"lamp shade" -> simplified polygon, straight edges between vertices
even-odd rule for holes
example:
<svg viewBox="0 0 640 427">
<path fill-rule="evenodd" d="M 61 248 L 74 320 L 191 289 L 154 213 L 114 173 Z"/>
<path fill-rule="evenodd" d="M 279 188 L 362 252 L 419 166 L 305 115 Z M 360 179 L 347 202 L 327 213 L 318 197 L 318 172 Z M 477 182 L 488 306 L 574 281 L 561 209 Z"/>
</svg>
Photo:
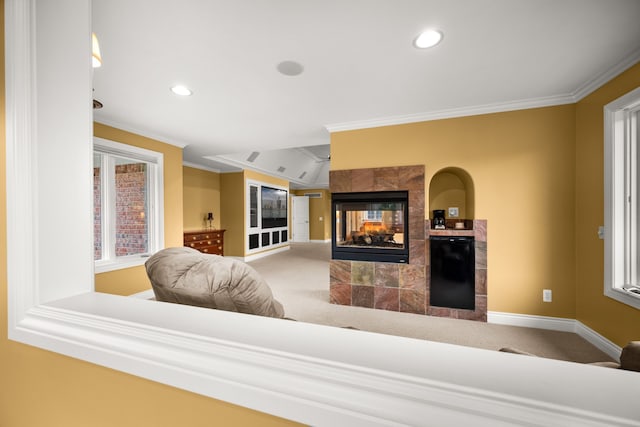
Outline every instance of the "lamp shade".
<svg viewBox="0 0 640 427">
<path fill-rule="evenodd" d="M 102 61 L 100 52 L 99 43 L 97 37 L 95 33 L 92 33 L 92 64 L 94 68 L 100 67 L 102 65 Z"/>
</svg>

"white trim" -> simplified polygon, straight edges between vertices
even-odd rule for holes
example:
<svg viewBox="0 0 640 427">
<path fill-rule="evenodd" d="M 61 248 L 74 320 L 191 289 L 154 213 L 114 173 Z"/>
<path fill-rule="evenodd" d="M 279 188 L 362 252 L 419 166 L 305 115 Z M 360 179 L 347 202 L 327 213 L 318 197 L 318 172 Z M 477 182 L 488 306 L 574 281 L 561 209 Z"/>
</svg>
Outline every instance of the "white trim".
<svg viewBox="0 0 640 427">
<path fill-rule="evenodd" d="M 576 103 L 599 88 L 603 85 L 633 66 L 640 61 L 640 48 L 637 49 L 618 63 L 604 72 L 590 80 L 584 83 L 574 91 L 572 95 Z"/>
<path fill-rule="evenodd" d="M 243 257 L 233 256 L 228 256 L 228 258 L 232 258 L 240 260 L 246 262 L 248 262 L 263 258 L 285 251 L 290 250 L 290 246 L 288 242 L 283 244 L 279 247 L 274 247 L 274 249 L 270 249 L 266 248 L 260 252 L 251 254 Z"/>
<path fill-rule="evenodd" d="M 500 312 L 487 312 L 487 320 L 489 323 L 551 330 L 569 332 L 577 334 L 608 355 L 616 360 L 618 360 L 622 348 L 579 321 L 574 319 L 570 319 L 553 317 Z"/>
<path fill-rule="evenodd" d="M 522 314 L 501 312 L 495 312 L 489 311 L 487 314 L 487 319 L 488 323 L 525 327 L 568 332 L 575 332 L 575 320 L 562 318 L 543 316 Z"/>
<path fill-rule="evenodd" d="M 604 295 L 640 310 L 640 297 L 625 290 L 625 285 L 636 285 L 637 276 L 635 272 L 637 261 L 633 254 L 637 248 L 637 231 L 633 232 L 636 222 L 626 217 L 637 212 L 629 206 L 629 199 L 638 204 L 634 199 L 638 192 L 634 185 L 628 186 L 638 181 L 634 175 L 636 167 L 627 163 L 628 158 L 636 157 L 625 152 L 630 148 L 635 151 L 639 142 L 630 140 L 640 132 L 624 128 L 629 124 L 628 110 L 637 111 L 640 105 L 640 87 L 638 87 L 604 106 L 604 234 Z"/>
<path fill-rule="evenodd" d="M 101 273 L 143 265 L 151 254 L 156 252 L 164 247 L 164 157 L 163 153 L 102 138 L 93 137 L 93 153 L 97 151 L 107 156 L 116 156 L 143 162 L 149 165 L 148 184 L 148 210 L 150 214 L 148 219 L 148 253 L 122 257 L 117 257 L 113 251 L 115 243 L 112 238 L 115 234 L 115 189 L 112 184 L 115 180 L 113 166 L 106 167 L 112 160 L 103 164 L 106 174 L 102 174 L 101 188 L 111 190 L 103 195 L 103 208 L 109 209 L 105 218 L 102 243 L 103 241 L 103 259 L 94 262 L 94 273 Z"/>
<path fill-rule="evenodd" d="M 330 243 L 331 241 L 331 239 L 327 239 L 323 240 L 309 240 L 310 243 Z"/>
<path fill-rule="evenodd" d="M 97 118 L 93 120 L 97 123 L 116 128 L 125 131 L 149 138 L 153 139 L 160 142 L 180 148 L 185 148 L 189 143 L 180 142 L 166 136 L 149 131 L 139 129 L 133 126 L 127 124 L 109 120 L 102 118 Z M 95 113 L 100 115 L 100 112 Z"/>
<path fill-rule="evenodd" d="M 198 164 L 186 161 L 183 161 L 183 166 L 189 167 L 191 168 L 198 169 L 210 172 L 218 173 L 222 173 L 221 170 L 213 168 Z M 233 171 L 236 172 L 238 171 Z"/>
<path fill-rule="evenodd" d="M 325 128 L 331 133 L 352 130 L 404 124 L 419 122 L 462 117 L 503 112 L 560 105 L 570 104 L 575 102 L 574 98 L 570 95 L 561 95 L 541 98 L 529 99 L 475 106 L 457 108 L 398 116 L 386 117 L 325 125 Z"/>
<path fill-rule="evenodd" d="M 493 426 L 521 425 L 536 426 L 638 426 L 637 373 L 617 371 L 546 359 L 518 357 L 505 353 L 317 325 L 90 292 L 77 292 L 92 281 L 89 214 L 85 226 L 64 230 L 71 238 L 78 231 L 87 253 L 86 268 L 74 257 L 72 266 L 63 270 L 65 277 L 42 276 L 42 262 L 27 244 L 41 244 L 41 234 L 31 231 L 43 208 L 33 204 L 38 194 L 37 167 L 31 156 L 46 135 L 34 130 L 36 103 L 27 89 L 34 88 L 33 62 L 21 63 L 16 47 L 33 52 L 33 45 L 19 46 L 35 29 L 35 6 L 54 8 L 55 13 L 39 15 L 38 25 L 47 24 L 87 30 L 87 69 L 79 73 L 90 73 L 90 12 L 80 23 L 72 12 L 84 13 L 90 1 L 70 0 L 53 4 L 47 0 L 5 0 L 7 21 L 18 21 L 7 25 L 7 63 L 11 70 L 7 103 L 7 169 L 8 279 L 9 339 L 189 391 L 311 425 L 387 426 L 431 424 Z M 42 288 L 63 286 L 65 282 L 80 284 L 63 288 L 67 295 L 47 305 L 39 305 L 34 296 Z M 48 253 L 54 261 L 66 262 L 65 242 L 61 240 L 59 253 Z M 80 124 L 89 141 L 91 134 L 91 116 L 81 116 Z M 90 84 L 83 97 L 72 102 L 90 109 Z M 55 108 L 57 98 L 42 96 L 40 108 Z M 69 49 L 58 42 L 55 31 L 48 42 L 56 49 Z M 90 187 L 85 182 L 86 207 L 90 206 Z M 90 174 L 91 159 L 87 148 L 85 171 Z M 68 210 L 70 206 L 60 204 L 48 210 Z M 78 147 L 87 147 L 86 141 L 72 140 Z"/>
<path fill-rule="evenodd" d="M 575 332 L 580 336 L 615 360 L 619 360 L 622 348 L 598 333 L 581 322 L 576 320 Z"/>
</svg>

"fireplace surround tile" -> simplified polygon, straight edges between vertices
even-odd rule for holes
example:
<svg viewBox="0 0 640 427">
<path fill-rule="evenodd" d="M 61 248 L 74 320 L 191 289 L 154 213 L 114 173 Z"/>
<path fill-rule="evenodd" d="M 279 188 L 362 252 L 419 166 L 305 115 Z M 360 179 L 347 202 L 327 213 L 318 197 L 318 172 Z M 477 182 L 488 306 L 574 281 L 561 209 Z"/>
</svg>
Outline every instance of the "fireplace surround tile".
<svg viewBox="0 0 640 427">
<path fill-rule="evenodd" d="M 379 287 L 374 287 L 374 308 L 392 311 L 399 311 L 399 289 L 395 288 Z"/>
<path fill-rule="evenodd" d="M 384 263 L 376 262 L 374 265 L 374 285 L 378 287 L 386 287 L 399 288 L 399 264 L 395 263 Z"/>
<path fill-rule="evenodd" d="M 335 304 L 351 306 L 352 304 L 352 287 L 350 283 L 332 283 L 330 286 L 330 303 Z"/>
<path fill-rule="evenodd" d="M 399 168 L 395 167 L 388 167 L 386 168 L 378 168 L 374 169 L 374 185 L 373 190 L 367 190 L 370 191 L 390 191 L 403 189 L 407 189 L 401 182 L 399 178 L 400 174 Z"/>
<path fill-rule="evenodd" d="M 351 261 L 335 260 L 330 261 L 330 279 L 331 283 L 351 283 Z"/>
<path fill-rule="evenodd" d="M 399 311 L 401 312 L 426 315 L 426 293 L 424 290 L 408 289 L 404 289 L 400 288 L 399 291 Z"/>
<path fill-rule="evenodd" d="M 425 283 L 425 267 L 418 265 L 402 265 L 400 269 L 400 287 L 404 289 L 409 289 L 418 290 L 426 288 Z"/>
<path fill-rule="evenodd" d="M 370 286 L 363 286 L 354 284 L 351 291 L 352 293 L 352 305 L 355 306 L 369 308 L 374 308 L 374 287 Z"/>
<path fill-rule="evenodd" d="M 356 284 L 361 285 L 373 286 L 374 282 L 374 263 L 366 262 L 355 261 L 352 262 L 351 271 L 352 283 Z"/>
<path fill-rule="evenodd" d="M 331 192 L 336 193 L 344 193 L 352 191 L 352 174 L 351 170 L 339 170 L 335 171 L 330 171 L 330 186 Z"/>
<path fill-rule="evenodd" d="M 374 173 L 373 169 L 357 169 L 352 171 L 351 178 L 351 192 L 363 192 L 370 191 L 374 186 Z"/>
</svg>

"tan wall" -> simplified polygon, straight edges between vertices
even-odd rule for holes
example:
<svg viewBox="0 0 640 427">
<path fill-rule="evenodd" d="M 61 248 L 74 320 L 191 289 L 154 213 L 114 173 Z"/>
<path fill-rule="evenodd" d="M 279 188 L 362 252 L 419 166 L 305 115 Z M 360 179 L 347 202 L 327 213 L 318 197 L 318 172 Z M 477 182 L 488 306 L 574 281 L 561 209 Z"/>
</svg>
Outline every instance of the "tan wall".
<svg viewBox="0 0 640 427">
<path fill-rule="evenodd" d="M 182 149 L 168 144 L 98 123 L 94 123 L 94 135 L 101 138 L 111 140 L 125 144 L 163 153 L 164 183 L 164 231 L 165 247 L 182 246 L 183 240 L 183 220 L 182 205 L 183 201 L 182 156 Z M 129 295 L 149 289 L 151 286 L 143 266 L 139 266 L 95 275 L 95 291 L 122 295 Z"/>
<path fill-rule="evenodd" d="M 215 228 L 220 228 L 221 221 L 220 198 L 221 187 L 220 180 L 220 174 L 213 172 L 195 168 L 183 166 L 183 227 L 185 231 L 194 231 L 204 229 L 210 224 L 206 219 L 208 211 L 213 213 L 214 219 L 211 224 Z"/>
<path fill-rule="evenodd" d="M 629 340 L 640 340 L 640 311 L 603 295 L 604 261 L 604 241 L 597 238 L 597 228 L 604 224 L 604 160 L 603 155 L 604 139 L 603 106 L 640 86 L 640 63 L 636 65 L 582 100 L 577 104 L 576 123 L 577 140 L 576 163 L 576 213 L 577 282 L 579 291 L 576 295 L 577 311 L 577 319 L 619 345 L 624 346 Z"/>
<path fill-rule="evenodd" d="M 320 198 L 309 198 L 309 236 L 310 240 L 327 240 L 331 238 L 331 193 L 325 189 L 308 189 L 306 190 L 291 190 L 292 195 L 303 196 L 307 193 L 321 193 L 322 197 Z"/>
<path fill-rule="evenodd" d="M 488 220 L 488 309 L 492 311 L 575 318 L 575 234 L 573 225 L 575 220 L 575 105 L 551 107 L 333 133 L 331 139 L 331 170 L 425 164 L 425 189 L 436 172 L 449 167 L 461 168 L 470 174 L 475 191 L 475 218 Z M 553 303 L 542 303 L 542 289 L 552 289 Z"/>
<path fill-rule="evenodd" d="M 0 388 L 0 427 L 79 427 L 144 426 L 171 427 L 179 425 L 194 427 L 208 427 L 212 425 L 255 426 L 288 426 L 297 424 L 244 408 L 208 398 L 105 368 L 8 340 L 7 335 L 7 243 L 6 226 L 1 226 L 0 231 L 0 361 L 0 376 L 2 384 Z M 6 224 L 5 134 L 5 85 L 0 83 L 0 224 Z M 4 82 L 4 1 L 0 0 L 0 81 Z M 179 225 L 182 220 L 181 215 L 176 215 L 175 209 L 168 208 L 168 216 Z M 175 242 L 182 230 L 167 232 L 167 241 Z M 174 203 L 181 212 L 181 192 L 178 203 L 172 196 L 165 203 Z M 173 191 L 174 185 L 168 184 Z"/>
<path fill-rule="evenodd" d="M 236 173 L 227 173 L 221 174 L 220 180 L 221 196 L 221 228 L 225 229 L 225 255 L 230 256 L 236 256 L 240 257 L 244 256 L 245 214 L 245 195 L 244 172 L 238 172 Z"/>
</svg>

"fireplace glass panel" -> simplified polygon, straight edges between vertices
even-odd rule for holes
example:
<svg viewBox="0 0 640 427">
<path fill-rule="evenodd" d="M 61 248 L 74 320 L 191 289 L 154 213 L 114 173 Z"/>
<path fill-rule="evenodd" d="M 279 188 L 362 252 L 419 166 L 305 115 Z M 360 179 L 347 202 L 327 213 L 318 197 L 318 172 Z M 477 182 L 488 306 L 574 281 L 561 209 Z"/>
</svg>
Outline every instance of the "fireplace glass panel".
<svg viewBox="0 0 640 427">
<path fill-rule="evenodd" d="M 338 246 L 358 246 L 372 248 L 399 249 L 405 249 L 404 238 L 404 203 L 398 202 L 375 203 L 357 202 L 336 203 L 336 241 Z"/>
<path fill-rule="evenodd" d="M 345 259 L 390 262 L 408 262 L 408 244 L 407 225 L 408 217 L 407 196 L 406 192 L 384 192 L 380 193 L 342 193 L 333 195 L 333 259 Z"/>
</svg>

